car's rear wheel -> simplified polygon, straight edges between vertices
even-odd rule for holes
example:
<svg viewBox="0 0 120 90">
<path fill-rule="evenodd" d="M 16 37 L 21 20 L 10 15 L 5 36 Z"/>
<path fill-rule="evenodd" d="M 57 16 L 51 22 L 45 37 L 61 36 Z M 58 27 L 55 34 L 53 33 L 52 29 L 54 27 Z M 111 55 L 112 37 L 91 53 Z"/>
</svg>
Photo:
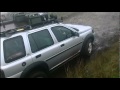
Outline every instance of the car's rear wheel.
<svg viewBox="0 0 120 90">
<path fill-rule="evenodd" d="M 35 71 L 31 73 L 28 77 L 29 78 L 47 78 L 46 72 L 45 74 L 43 71 Z"/>
<path fill-rule="evenodd" d="M 88 57 L 90 57 L 92 53 L 93 49 L 93 43 L 92 39 L 88 39 L 83 46 L 82 51 L 83 52 L 81 52 L 83 56 Z"/>
</svg>

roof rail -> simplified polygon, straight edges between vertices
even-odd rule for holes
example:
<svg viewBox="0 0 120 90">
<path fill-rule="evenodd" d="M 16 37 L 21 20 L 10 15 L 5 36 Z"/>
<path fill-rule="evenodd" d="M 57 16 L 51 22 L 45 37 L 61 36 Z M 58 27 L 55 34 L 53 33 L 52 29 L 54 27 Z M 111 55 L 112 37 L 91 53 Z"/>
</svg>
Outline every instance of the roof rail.
<svg viewBox="0 0 120 90">
<path fill-rule="evenodd" d="M 18 27 L 20 28 L 11 29 L 6 31 L 0 32 L 0 37 L 8 37 L 16 33 L 21 32 L 28 30 L 31 30 L 33 28 L 31 26 L 27 25 L 28 26 Z"/>
<path fill-rule="evenodd" d="M 15 33 L 17 32 L 13 29 L 14 30 L 3 31 L 5 32 L 0 32 L 0 37 L 6 37 L 10 36 Z"/>
</svg>

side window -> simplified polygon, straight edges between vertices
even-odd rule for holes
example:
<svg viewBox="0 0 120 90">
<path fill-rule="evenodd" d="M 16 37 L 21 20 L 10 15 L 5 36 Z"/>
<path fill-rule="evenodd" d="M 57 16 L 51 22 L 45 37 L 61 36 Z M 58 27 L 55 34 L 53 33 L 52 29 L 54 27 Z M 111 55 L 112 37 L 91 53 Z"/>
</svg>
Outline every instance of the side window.
<svg viewBox="0 0 120 90">
<path fill-rule="evenodd" d="M 6 40 L 3 42 L 4 46 L 4 52 L 5 62 L 8 63 L 14 61 L 23 57 L 26 56 L 26 53 L 23 40 L 22 36 L 17 36 L 19 37 L 16 37 Z"/>
<path fill-rule="evenodd" d="M 52 27 L 51 29 L 59 42 L 69 38 L 73 36 L 73 31 L 72 31 L 69 29 L 65 27 L 61 26 L 55 26 L 57 27 Z"/>
<path fill-rule="evenodd" d="M 31 49 L 33 53 L 45 48 L 54 44 L 53 40 L 48 30 L 46 30 L 48 29 L 44 30 L 30 34 L 28 36 L 31 48 Z"/>
</svg>

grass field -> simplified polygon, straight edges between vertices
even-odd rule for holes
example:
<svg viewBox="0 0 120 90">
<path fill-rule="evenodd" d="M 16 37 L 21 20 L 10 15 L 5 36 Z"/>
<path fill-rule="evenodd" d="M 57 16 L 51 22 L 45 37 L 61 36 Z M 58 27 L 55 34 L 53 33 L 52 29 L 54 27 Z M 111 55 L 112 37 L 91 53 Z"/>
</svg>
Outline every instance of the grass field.
<svg viewBox="0 0 120 90">
<path fill-rule="evenodd" d="M 92 57 L 85 65 L 84 62 L 82 60 L 75 65 L 77 66 L 71 67 L 68 66 L 66 69 L 66 72 L 67 78 L 118 78 L 119 76 L 119 53 L 118 55 L 119 50 L 119 46 L 118 42 L 114 44 L 111 47 L 111 48 L 101 52 L 94 57 Z"/>
</svg>

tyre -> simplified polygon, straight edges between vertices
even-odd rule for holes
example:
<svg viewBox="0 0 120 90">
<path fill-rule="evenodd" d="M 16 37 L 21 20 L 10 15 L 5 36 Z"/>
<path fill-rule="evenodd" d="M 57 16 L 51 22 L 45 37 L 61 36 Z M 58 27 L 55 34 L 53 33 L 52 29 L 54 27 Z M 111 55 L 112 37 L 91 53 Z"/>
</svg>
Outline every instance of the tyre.
<svg viewBox="0 0 120 90">
<path fill-rule="evenodd" d="M 28 77 L 29 78 L 47 78 L 47 77 L 46 73 L 45 73 L 41 71 L 35 71 L 31 73 Z"/>
<path fill-rule="evenodd" d="M 90 57 L 92 53 L 93 49 L 93 43 L 92 39 L 88 39 L 83 45 L 82 51 L 82 55 L 85 57 Z"/>
</svg>

